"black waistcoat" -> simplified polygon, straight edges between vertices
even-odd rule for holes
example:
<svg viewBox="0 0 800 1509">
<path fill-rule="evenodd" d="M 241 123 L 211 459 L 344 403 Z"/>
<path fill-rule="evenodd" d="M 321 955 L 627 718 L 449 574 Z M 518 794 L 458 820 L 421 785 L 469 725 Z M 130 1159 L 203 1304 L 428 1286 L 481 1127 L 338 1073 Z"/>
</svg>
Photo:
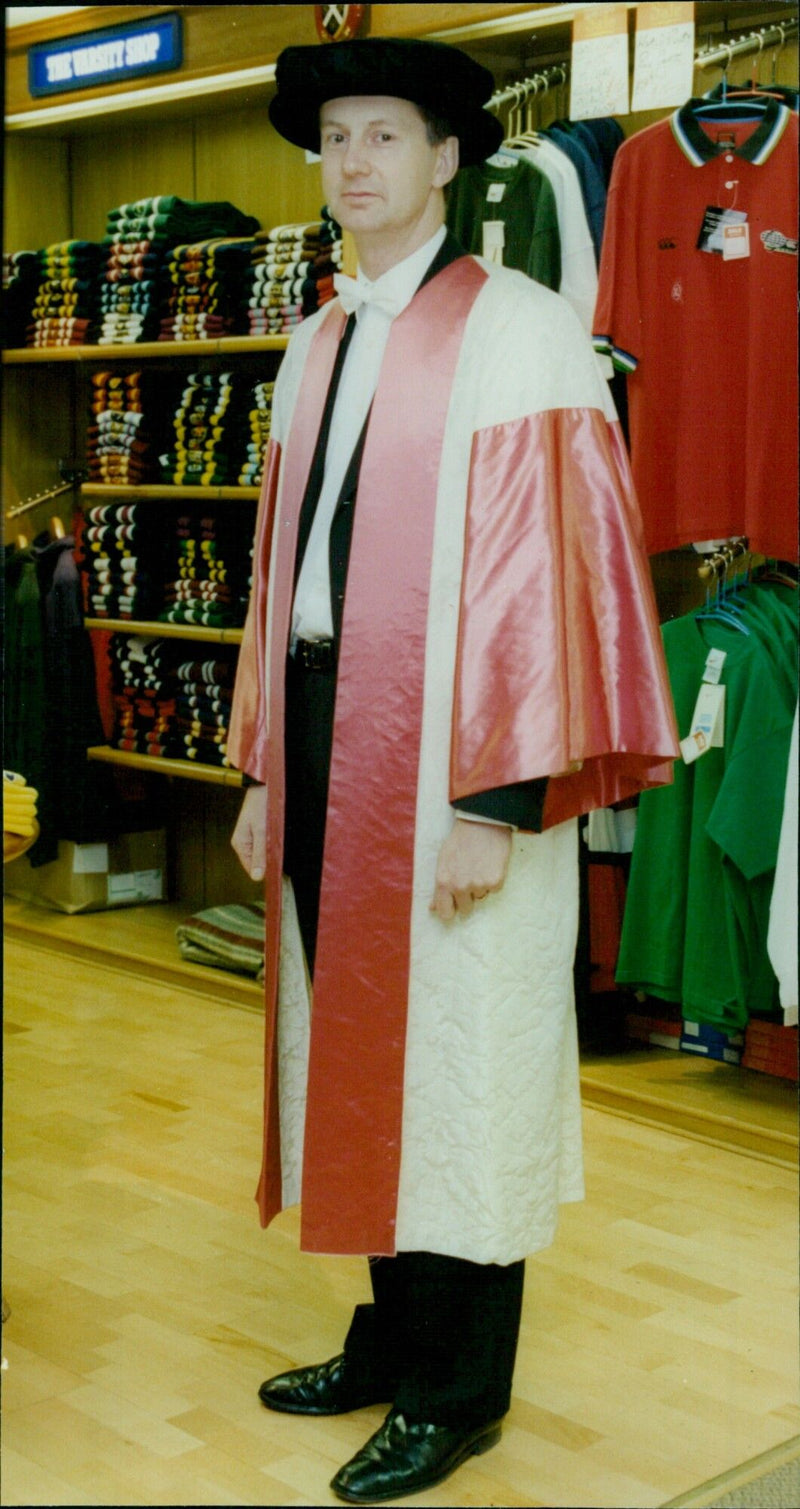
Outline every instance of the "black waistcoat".
<svg viewBox="0 0 800 1509">
<path fill-rule="evenodd" d="M 360 466 L 369 423 L 369 412 L 352 454 L 340 491 L 329 535 L 329 558 L 334 640 L 338 643 L 341 630 L 346 580 Z M 356 315 L 351 315 L 348 320 L 337 353 L 300 515 L 295 570 L 295 588 L 300 573 L 322 487 L 325 459 L 334 407 L 347 353 L 356 323 Z M 420 289 L 447 266 L 466 253 L 449 231 L 421 281 Z"/>
<path fill-rule="evenodd" d="M 337 647 L 341 632 L 351 538 L 357 498 L 358 478 L 370 418 L 369 411 L 344 477 L 331 526 L 329 541 L 329 560 L 334 641 Z M 453 802 L 455 807 L 473 814 L 510 823 L 530 831 L 541 831 L 542 814 L 548 779 L 542 778 L 483 793 Z M 300 515 L 294 579 L 296 587 L 323 482 L 325 458 L 334 406 L 347 352 L 355 328 L 356 316 L 350 315 L 338 349 Z M 466 253 L 449 231 L 420 283 L 420 289 L 446 267 Z"/>
</svg>

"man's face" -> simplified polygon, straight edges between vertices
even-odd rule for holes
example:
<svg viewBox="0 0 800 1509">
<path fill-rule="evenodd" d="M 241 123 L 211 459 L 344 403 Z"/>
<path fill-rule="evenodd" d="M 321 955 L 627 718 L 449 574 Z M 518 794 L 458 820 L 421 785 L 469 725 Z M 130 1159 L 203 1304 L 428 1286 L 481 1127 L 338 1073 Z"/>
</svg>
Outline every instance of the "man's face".
<svg viewBox="0 0 800 1509">
<path fill-rule="evenodd" d="M 425 122 L 412 102 L 388 96 L 348 97 L 325 102 L 320 114 L 323 189 L 329 209 L 338 223 L 356 236 L 402 237 L 424 217 L 434 191 L 449 181 L 457 169 L 457 140 L 451 137 L 434 147 L 428 142 Z"/>
</svg>

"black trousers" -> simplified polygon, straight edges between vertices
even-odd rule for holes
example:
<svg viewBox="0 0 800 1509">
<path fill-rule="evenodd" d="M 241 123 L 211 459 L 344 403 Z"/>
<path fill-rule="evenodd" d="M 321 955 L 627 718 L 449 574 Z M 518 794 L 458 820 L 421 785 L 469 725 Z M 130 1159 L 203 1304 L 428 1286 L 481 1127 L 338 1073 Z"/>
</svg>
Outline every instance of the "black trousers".
<svg viewBox="0 0 800 1509">
<path fill-rule="evenodd" d="M 403 1252 L 395 1256 L 368 1259 L 374 1303 L 357 1306 L 344 1346 L 347 1362 L 375 1383 L 407 1418 L 439 1423 L 487 1423 L 508 1411 L 520 1323 L 525 1263 L 483 1265 L 434 1253 Z M 335 672 L 305 671 L 290 659 L 287 671 L 286 742 L 286 829 L 283 869 L 293 882 L 300 928 L 310 972 L 313 976 L 335 698 Z"/>
<path fill-rule="evenodd" d="M 385 1391 L 385 1395 L 408 1419 L 443 1424 L 481 1424 L 496 1420 L 508 1412 L 520 1324 L 524 1277 L 524 1262 L 508 1265 L 480 1264 L 427 1252 L 401 1252 L 395 1256 L 368 1259 L 374 1303 L 357 1307 L 343 1348 L 348 1363 Z"/>
</svg>

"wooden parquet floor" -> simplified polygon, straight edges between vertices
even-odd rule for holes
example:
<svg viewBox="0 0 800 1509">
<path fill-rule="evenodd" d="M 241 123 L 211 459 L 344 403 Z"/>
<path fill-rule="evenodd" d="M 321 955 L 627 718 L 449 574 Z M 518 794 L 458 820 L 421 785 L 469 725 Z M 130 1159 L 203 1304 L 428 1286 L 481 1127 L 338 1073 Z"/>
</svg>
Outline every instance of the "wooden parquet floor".
<svg viewBox="0 0 800 1509">
<path fill-rule="evenodd" d="M 368 1295 L 362 1260 L 315 1258 L 298 1252 L 296 1211 L 286 1212 L 266 1234 L 259 1230 L 253 1197 L 259 1159 L 261 1022 L 255 1013 L 14 941 L 6 947 L 3 1288 L 11 1313 L 3 1328 L 2 1505 L 333 1505 L 328 1480 L 381 1421 L 381 1409 L 318 1422 L 268 1414 L 257 1401 L 257 1385 L 270 1373 L 337 1352 L 354 1304 Z M 565 1209 L 555 1246 L 530 1260 L 514 1402 L 499 1446 L 412 1502 L 424 1506 L 657 1506 L 784 1442 L 799 1431 L 797 1301 L 797 1180 L 791 1170 L 589 1108 L 585 1114 L 588 1201 Z"/>
</svg>

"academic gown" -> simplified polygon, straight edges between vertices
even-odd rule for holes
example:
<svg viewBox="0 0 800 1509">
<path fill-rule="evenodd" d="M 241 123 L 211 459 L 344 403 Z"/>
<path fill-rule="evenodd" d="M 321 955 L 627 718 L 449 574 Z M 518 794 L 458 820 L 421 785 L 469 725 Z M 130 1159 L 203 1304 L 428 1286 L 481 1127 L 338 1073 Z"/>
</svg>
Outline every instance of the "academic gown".
<svg viewBox="0 0 800 1509">
<path fill-rule="evenodd" d="M 257 1195 L 262 1223 L 300 1199 L 303 1250 L 373 1255 L 419 1250 L 508 1265 L 553 1241 L 559 1204 L 583 1195 L 578 1060 L 572 977 L 578 918 L 577 815 L 670 780 L 677 738 L 641 524 L 619 424 L 586 335 L 566 301 L 516 272 L 461 255 L 426 283 L 393 323 L 371 412 L 360 469 L 342 623 L 312 1011 L 291 886 L 281 877 L 284 813 L 284 694 L 299 516 L 345 316 L 336 299 L 294 333 L 278 375 L 254 553 L 254 586 L 240 658 L 229 739 L 232 762 L 268 788 L 264 1158 Z M 514 831 L 507 882 L 466 917 L 443 923 L 430 912 L 437 856 L 459 798 L 549 776 L 541 832 Z"/>
</svg>

